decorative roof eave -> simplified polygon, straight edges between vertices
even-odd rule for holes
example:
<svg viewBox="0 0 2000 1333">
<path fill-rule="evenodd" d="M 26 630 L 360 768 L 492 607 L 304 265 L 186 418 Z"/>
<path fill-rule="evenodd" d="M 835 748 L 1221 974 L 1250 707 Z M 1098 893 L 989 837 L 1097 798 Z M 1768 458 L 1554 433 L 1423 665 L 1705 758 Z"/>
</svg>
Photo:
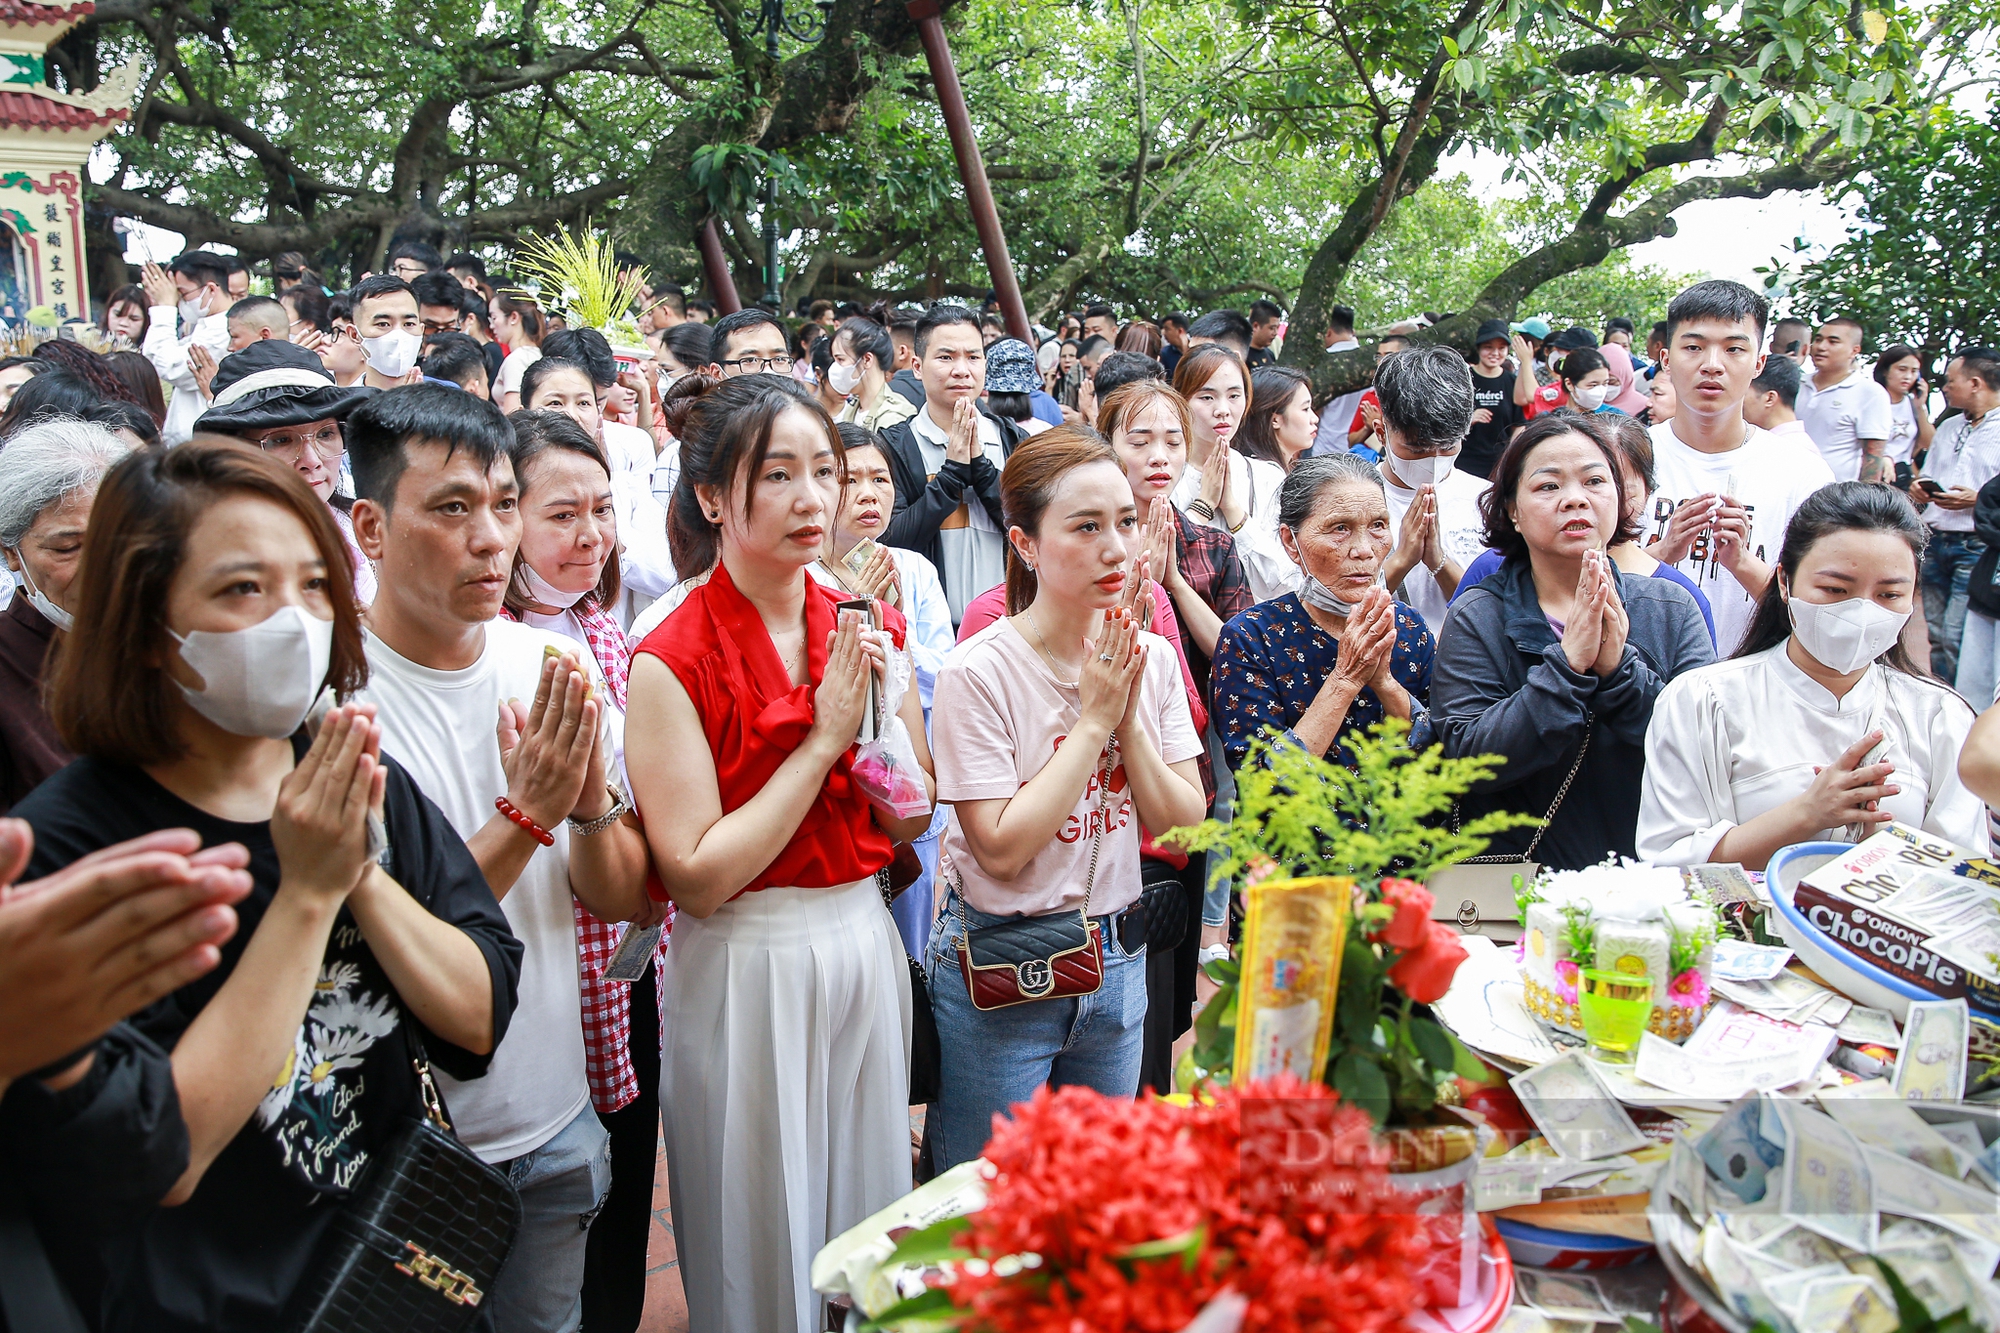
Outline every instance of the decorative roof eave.
<svg viewBox="0 0 2000 1333">
<path fill-rule="evenodd" d="M 15 129 L 58 131 L 86 130 L 107 131 L 112 125 L 129 117 L 129 107 L 99 108 L 80 107 L 69 101 L 22 90 L 0 88 L 0 126 Z"/>
</svg>

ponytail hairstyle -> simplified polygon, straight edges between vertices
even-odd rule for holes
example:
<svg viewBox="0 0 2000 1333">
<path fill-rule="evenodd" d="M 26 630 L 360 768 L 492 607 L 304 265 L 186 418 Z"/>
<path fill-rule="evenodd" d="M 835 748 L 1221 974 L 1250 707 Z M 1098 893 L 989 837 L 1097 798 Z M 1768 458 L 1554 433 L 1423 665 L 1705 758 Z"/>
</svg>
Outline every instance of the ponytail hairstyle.
<svg viewBox="0 0 2000 1333">
<path fill-rule="evenodd" d="M 1920 562 L 1927 538 L 1926 529 L 1908 498 L 1900 490 L 1874 483 L 1851 481 L 1829 484 L 1810 495 L 1799 507 L 1788 524 L 1775 570 L 1732 657 L 1741 658 L 1775 647 L 1793 632 L 1788 607 L 1779 590 L 1778 572 L 1794 590 L 1797 570 L 1805 555 L 1823 538 L 1844 531 L 1882 532 L 1899 536 L 1909 547 L 1915 560 Z M 1899 638 L 1877 661 L 1914 677 L 1927 675 L 1909 657 Z"/>
<path fill-rule="evenodd" d="M 1007 614 L 1020 614 L 1034 601 L 1038 588 L 1035 572 L 1023 562 L 1010 536 L 1015 527 L 1027 535 L 1038 536 L 1041 522 L 1061 480 L 1077 468 L 1101 461 L 1118 466 L 1116 454 L 1104 437 L 1088 427 L 1064 425 L 1051 428 L 1017 445 L 1002 471 L 1001 486 L 1004 522 L 1011 531 L 1007 545 Z"/>
<path fill-rule="evenodd" d="M 546 325 L 542 311 L 534 298 L 523 292 L 496 291 L 492 299 L 503 315 L 517 315 L 521 318 L 523 331 L 531 345 L 539 346 L 546 333 Z"/>
<path fill-rule="evenodd" d="M 520 502 L 523 508 L 532 485 L 530 474 L 537 470 L 537 461 L 545 452 L 566 451 L 586 457 L 603 469 L 609 486 L 610 468 L 603 448 L 568 414 L 553 410 L 519 409 L 507 418 L 514 429 L 513 443 L 507 448 L 519 486 Z M 620 591 L 620 557 L 614 540 L 597 585 L 578 606 L 603 610 L 616 604 Z M 517 549 L 504 601 L 508 610 L 520 617 L 530 605 L 517 571 L 527 562 Z"/>
<path fill-rule="evenodd" d="M 669 504 L 667 532 L 670 554 L 679 578 L 686 580 L 711 571 L 720 557 L 719 523 L 709 521 L 694 488 L 706 484 L 725 496 L 739 481 L 743 506 L 747 509 L 757 473 L 767 455 L 774 426 L 784 412 L 797 408 L 811 414 L 830 442 L 843 476 L 846 449 L 831 417 L 804 387 L 788 375 L 760 374 L 723 378 L 703 369 L 686 375 L 669 390 L 662 404 L 666 426 L 680 445 L 681 471 Z"/>
</svg>

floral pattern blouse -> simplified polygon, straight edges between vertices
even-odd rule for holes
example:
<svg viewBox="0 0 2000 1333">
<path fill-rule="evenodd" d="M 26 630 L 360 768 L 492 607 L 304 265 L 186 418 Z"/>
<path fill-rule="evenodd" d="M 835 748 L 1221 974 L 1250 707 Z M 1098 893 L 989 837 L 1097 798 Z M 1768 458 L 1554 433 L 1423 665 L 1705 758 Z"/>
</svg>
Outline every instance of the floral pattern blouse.
<svg viewBox="0 0 2000 1333">
<path fill-rule="evenodd" d="M 1292 732 L 1336 666 L 1338 643 L 1310 619 L 1297 593 L 1292 593 L 1254 606 L 1230 620 L 1219 637 L 1212 675 L 1213 720 L 1231 770 L 1240 768 L 1252 740 L 1274 727 L 1296 740 Z M 1420 614 L 1400 601 L 1395 605 L 1396 641 L 1391 653 L 1391 674 L 1412 697 L 1411 747 L 1420 749 L 1434 742 L 1427 710 L 1435 643 Z M 1372 688 L 1362 688 L 1349 710 L 1329 755 L 1348 763 L 1343 737 L 1383 720 L 1387 712 Z"/>
</svg>

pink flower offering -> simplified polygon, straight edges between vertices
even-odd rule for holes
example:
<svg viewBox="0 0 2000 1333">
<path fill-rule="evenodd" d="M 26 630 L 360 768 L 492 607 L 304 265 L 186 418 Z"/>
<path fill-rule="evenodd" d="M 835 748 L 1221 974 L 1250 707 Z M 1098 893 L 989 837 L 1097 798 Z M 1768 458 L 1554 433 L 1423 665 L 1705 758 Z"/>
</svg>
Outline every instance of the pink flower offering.
<svg viewBox="0 0 2000 1333">
<path fill-rule="evenodd" d="M 1709 985 L 1696 968 L 1689 968 L 1672 978 L 1668 986 L 1669 1003 L 1675 1007 L 1687 1009 L 1703 1009 L 1710 1001 Z"/>
</svg>

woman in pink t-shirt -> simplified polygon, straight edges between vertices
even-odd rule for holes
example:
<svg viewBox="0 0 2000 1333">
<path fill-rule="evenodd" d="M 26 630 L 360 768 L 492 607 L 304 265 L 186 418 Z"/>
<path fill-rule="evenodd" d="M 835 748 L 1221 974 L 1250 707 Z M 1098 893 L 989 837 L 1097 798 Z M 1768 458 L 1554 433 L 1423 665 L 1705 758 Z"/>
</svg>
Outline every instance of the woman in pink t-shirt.
<svg viewBox="0 0 2000 1333">
<path fill-rule="evenodd" d="M 1114 1096 L 1137 1092 L 1147 1000 L 1143 922 L 1139 913 L 1141 825 L 1157 831 L 1201 820 L 1204 802 L 1196 761 L 1201 749 L 1173 653 L 1163 639 L 1137 628 L 1131 610 L 1144 575 L 1127 572 L 1143 535 L 1136 502 L 1110 445 L 1088 428 L 1061 426 L 1017 446 L 1002 475 L 1002 500 L 1008 528 L 1008 615 L 959 645 L 939 673 L 931 722 L 940 800 L 951 804 L 940 876 L 950 888 L 926 958 L 942 1051 L 942 1092 L 932 1131 L 939 1169 L 979 1155 L 994 1117 L 1045 1084 L 1083 1084 Z M 1103 955 L 1102 984 L 1092 993 L 978 1009 L 962 972 L 958 942 L 965 932 L 1023 917 L 1072 917 L 1081 910 L 1095 924 Z"/>
</svg>

